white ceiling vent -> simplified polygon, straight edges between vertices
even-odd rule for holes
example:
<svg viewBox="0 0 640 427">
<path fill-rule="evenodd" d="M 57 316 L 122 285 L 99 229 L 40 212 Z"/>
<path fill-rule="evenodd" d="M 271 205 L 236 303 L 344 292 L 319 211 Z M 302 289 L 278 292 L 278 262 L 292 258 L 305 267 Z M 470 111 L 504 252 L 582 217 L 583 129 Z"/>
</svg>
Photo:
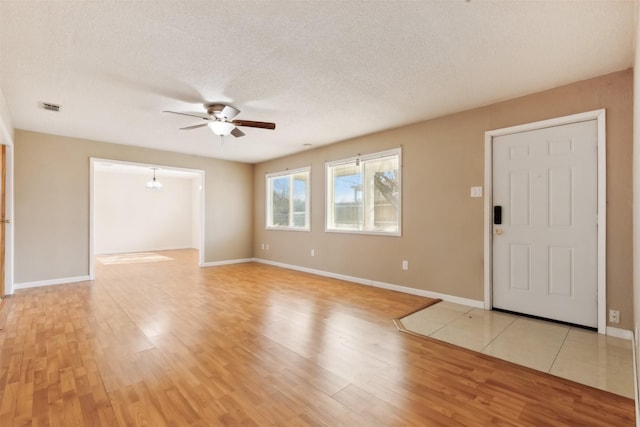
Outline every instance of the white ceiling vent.
<svg viewBox="0 0 640 427">
<path fill-rule="evenodd" d="M 61 106 L 55 104 L 43 102 L 42 104 L 44 109 L 57 112 L 60 111 Z"/>
</svg>

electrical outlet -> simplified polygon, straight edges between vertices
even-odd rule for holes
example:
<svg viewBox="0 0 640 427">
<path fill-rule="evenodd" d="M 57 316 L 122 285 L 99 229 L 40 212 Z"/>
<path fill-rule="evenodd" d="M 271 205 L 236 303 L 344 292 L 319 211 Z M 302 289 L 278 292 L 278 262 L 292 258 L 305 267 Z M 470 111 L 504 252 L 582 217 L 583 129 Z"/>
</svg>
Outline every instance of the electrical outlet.
<svg viewBox="0 0 640 427">
<path fill-rule="evenodd" d="M 265 246 L 265 248 L 268 252 L 269 248 L 269 246 L 268 242 Z"/>
<path fill-rule="evenodd" d="M 261 249 L 264 250 L 265 249 L 265 245 L 263 242 L 261 245 Z"/>
<path fill-rule="evenodd" d="M 313 249 L 311 249 L 310 253 L 311 257 L 314 257 L 315 255 L 315 250 Z"/>
<path fill-rule="evenodd" d="M 620 322 L 620 312 L 617 310 L 609 310 L 609 322 L 615 324 L 619 324 Z"/>
<path fill-rule="evenodd" d="M 407 260 L 403 260 L 402 263 L 402 269 L 404 270 L 408 270 L 409 266 L 408 267 L 408 262 Z"/>
</svg>

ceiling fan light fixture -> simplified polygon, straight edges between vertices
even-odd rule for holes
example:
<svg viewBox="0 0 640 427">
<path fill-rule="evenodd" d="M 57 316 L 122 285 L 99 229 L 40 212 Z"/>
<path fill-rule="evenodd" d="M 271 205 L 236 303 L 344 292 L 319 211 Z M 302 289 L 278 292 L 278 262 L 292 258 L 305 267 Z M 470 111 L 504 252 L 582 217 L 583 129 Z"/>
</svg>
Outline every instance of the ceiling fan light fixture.
<svg viewBox="0 0 640 427">
<path fill-rule="evenodd" d="M 235 127 L 233 123 L 225 121 L 212 121 L 208 123 L 208 127 L 212 130 L 213 133 L 219 136 L 227 136 L 232 132 Z"/>
</svg>

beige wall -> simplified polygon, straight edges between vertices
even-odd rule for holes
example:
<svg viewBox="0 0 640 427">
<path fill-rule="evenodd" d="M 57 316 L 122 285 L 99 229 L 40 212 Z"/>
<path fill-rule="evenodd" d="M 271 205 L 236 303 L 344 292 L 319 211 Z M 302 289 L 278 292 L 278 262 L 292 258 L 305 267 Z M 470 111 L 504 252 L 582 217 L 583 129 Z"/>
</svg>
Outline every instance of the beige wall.
<svg viewBox="0 0 640 427">
<path fill-rule="evenodd" d="M 254 251 L 256 257 L 274 261 L 476 300 L 483 300 L 483 199 L 469 197 L 470 187 L 484 185 L 484 135 L 485 131 L 603 108 L 607 110 L 607 300 L 608 307 L 621 310 L 621 322 L 618 327 L 632 329 L 633 322 L 632 295 L 632 185 L 631 164 L 632 149 L 633 75 L 630 69 L 504 102 L 338 143 L 256 165 L 254 177 L 255 188 Z M 399 147 L 403 147 L 403 237 L 324 233 L 324 163 L 328 161 Z M 264 174 L 312 165 L 312 232 L 296 232 L 265 230 Z M 409 260 L 409 271 L 403 271 L 400 264 L 403 259 Z M 269 251 L 261 250 L 261 243 L 269 243 Z M 316 257 L 309 256 L 313 247 Z"/>
<path fill-rule="evenodd" d="M 21 283 L 89 275 L 89 157 L 205 170 L 205 262 L 250 258 L 252 254 L 252 222 L 253 194 L 251 165 L 208 158 L 25 131 L 15 130 L 15 283 Z"/>
</svg>

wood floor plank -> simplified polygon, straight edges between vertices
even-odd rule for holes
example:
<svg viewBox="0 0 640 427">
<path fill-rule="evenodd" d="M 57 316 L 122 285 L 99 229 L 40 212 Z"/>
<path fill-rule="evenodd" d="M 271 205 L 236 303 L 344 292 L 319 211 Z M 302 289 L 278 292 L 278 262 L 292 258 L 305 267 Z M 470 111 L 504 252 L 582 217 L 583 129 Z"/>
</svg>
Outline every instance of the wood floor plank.
<svg viewBox="0 0 640 427">
<path fill-rule="evenodd" d="M 429 303 L 429 299 L 254 263 L 198 269 L 196 250 L 165 251 L 152 262 L 144 262 L 144 256 L 111 258 L 109 264 L 96 263 L 96 281 L 17 291 L 4 306 L 5 326 L 0 332 L 0 426 L 67 426 L 405 426 L 506 425 L 515 426 L 562 425 L 634 425 L 634 401 L 447 344 L 398 332 L 392 320 Z"/>
<path fill-rule="evenodd" d="M 9 307 L 11 303 L 11 299 L 10 296 L 5 296 L 4 298 L 0 298 L 0 330 L 2 330 L 6 321 L 10 309 Z"/>
</svg>

